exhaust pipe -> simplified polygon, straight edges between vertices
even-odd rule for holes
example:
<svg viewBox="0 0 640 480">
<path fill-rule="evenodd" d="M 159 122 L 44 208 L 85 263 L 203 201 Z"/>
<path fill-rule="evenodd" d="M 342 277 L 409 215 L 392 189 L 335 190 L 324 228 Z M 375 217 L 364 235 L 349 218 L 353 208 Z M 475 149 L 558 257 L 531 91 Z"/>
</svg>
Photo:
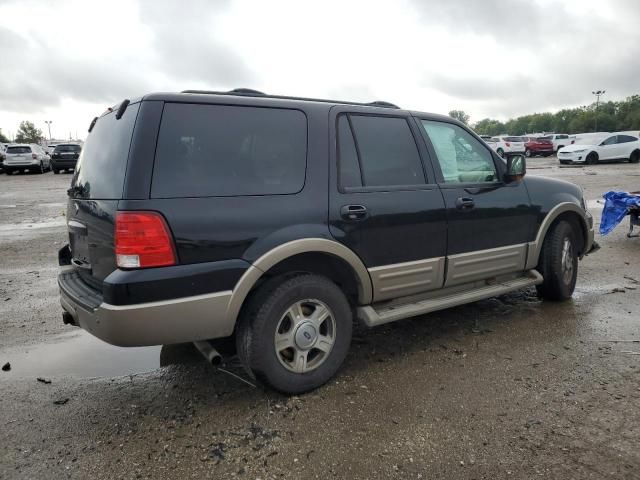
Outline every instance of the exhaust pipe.
<svg viewBox="0 0 640 480">
<path fill-rule="evenodd" d="M 222 362 L 222 357 L 220 353 L 207 341 L 197 341 L 193 343 L 194 345 L 211 365 L 216 366 L 220 365 Z"/>
</svg>

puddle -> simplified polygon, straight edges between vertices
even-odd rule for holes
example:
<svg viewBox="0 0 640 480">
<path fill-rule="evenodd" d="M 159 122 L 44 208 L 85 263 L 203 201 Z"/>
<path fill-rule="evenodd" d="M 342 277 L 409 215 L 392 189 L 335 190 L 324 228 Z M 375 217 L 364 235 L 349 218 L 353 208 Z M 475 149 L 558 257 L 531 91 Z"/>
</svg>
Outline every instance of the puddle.
<svg viewBox="0 0 640 480">
<path fill-rule="evenodd" d="M 0 350 L 0 364 L 11 362 L 10 372 L 0 372 L 0 381 L 9 379 L 42 377 L 47 378 L 66 377 L 79 378 L 114 377 L 147 372 L 173 364 L 190 364 L 204 361 L 201 356 L 191 344 L 145 347 L 132 347 L 126 348 L 112 346 L 96 338 L 81 329 L 52 338 L 50 343 L 28 346 L 16 347 Z"/>
</svg>

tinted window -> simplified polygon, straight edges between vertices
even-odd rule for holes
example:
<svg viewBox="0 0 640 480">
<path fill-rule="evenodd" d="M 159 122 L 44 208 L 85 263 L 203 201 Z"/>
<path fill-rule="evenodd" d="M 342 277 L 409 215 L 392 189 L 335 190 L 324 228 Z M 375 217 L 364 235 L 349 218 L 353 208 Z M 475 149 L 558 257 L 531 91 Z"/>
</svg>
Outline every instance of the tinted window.
<svg viewBox="0 0 640 480">
<path fill-rule="evenodd" d="M 480 183 L 497 181 L 497 175 L 492 156 L 489 150 L 467 131 L 457 125 L 444 122 L 422 120 L 422 124 L 435 150 L 445 183 Z"/>
<path fill-rule="evenodd" d="M 54 152 L 58 153 L 63 152 L 80 152 L 82 148 L 78 145 L 59 145 L 55 147 Z"/>
<path fill-rule="evenodd" d="M 365 186 L 392 186 L 425 184 L 425 177 L 417 147 L 407 121 L 403 118 L 350 115 L 351 124 L 353 128 L 362 168 L 362 178 Z"/>
<path fill-rule="evenodd" d="M 305 114 L 296 110 L 216 105 L 165 104 L 157 146 L 151 195 L 155 198 L 286 194 L 299 192 L 304 185 L 306 164 L 307 127 Z"/>
<path fill-rule="evenodd" d="M 361 174 L 355 145 L 348 118 L 345 114 L 338 117 L 338 151 L 339 173 L 339 184 L 343 187 L 353 187 L 362 186 Z"/>
<path fill-rule="evenodd" d="M 615 136 L 613 136 L 606 139 L 602 142 L 602 145 L 612 145 L 617 143 L 616 139 L 618 138 Z"/>
<path fill-rule="evenodd" d="M 638 138 L 628 135 L 619 135 L 618 138 L 617 142 L 620 143 L 625 143 L 638 141 Z"/>
<path fill-rule="evenodd" d="M 115 112 L 106 114 L 99 118 L 88 136 L 79 158 L 72 183 L 73 187 L 78 187 L 74 196 L 83 198 L 100 199 L 118 199 L 122 197 L 124 179 L 134 123 L 139 109 L 139 103 L 129 105 L 120 119 L 115 119 Z"/>
<path fill-rule="evenodd" d="M 16 147 L 8 147 L 7 149 L 7 153 L 10 154 L 20 154 L 31 153 L 31 148 L 26 146 L 18 146 Z"/>
<path fill-rule="evenodd" d="M 511 136 L 513 137 L 505 137 L 504 140 L 508 142 L 521 142 L 526 141 L 521 137 Z"/>
<path fill-rule="evenodd" d="M 556 139 L 568 139 L 568 135 L 558 135 L 557 134 Z"/>
</svg>

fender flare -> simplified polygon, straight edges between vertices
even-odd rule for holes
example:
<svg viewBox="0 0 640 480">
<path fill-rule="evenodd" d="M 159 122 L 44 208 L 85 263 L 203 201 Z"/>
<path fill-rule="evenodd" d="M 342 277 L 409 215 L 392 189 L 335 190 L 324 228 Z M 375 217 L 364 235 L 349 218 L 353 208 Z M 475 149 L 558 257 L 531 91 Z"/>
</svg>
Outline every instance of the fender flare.
<svg viewBox="0 0 640 480">
<path fill-rule="evenodd" d="M 572 202 L 563 202 L 551 209 L 542 222 L 539 228 L 535 240 L 528 245 L 528 250 L 526 268 L 531 269 L 536 267 L 538 263 L 539 257 L 544 241 L 549 229 L 555 220 L 562 214 L 568 212 L 573 212 L 577 214 L 580 219 L 583 228 L 581 230 L 584 235 L 585 254 L 589 249 L 593 241 L 592 228 L 589 224 L 584 210 L 578 205 Z"/>
<path fill-rule="evenodd" d="M 288 258 L 301 253 L 326 253 L 339 258 L 349 264 L 355 274 L 358 285 L 358 298 L 360 304 L 369 304 L 372 300 L 372 283 L 367 269 L 363 262 L 351 249 L 336 241 L 320 238 L 307 238 L 290 241 L 270 250 L 257 259 L 242 276 L 233 289 L 231 299 L 228 305 L 226 314 L 227 320 L 235 323 L 243 304 L 249 293 L 263 274 L 275 265 Z"/>
</svg>

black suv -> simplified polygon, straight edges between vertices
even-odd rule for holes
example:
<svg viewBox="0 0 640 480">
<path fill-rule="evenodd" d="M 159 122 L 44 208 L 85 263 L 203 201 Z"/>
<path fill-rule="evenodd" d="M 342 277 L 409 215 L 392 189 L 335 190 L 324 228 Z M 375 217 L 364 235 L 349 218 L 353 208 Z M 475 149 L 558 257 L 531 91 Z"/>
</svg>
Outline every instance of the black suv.
<svg viewBox="0 0 640 480">
<path fill-rule="evenodd" d="M 70 187 L 67 214 L 70 243 L 58 253 L 63 270 L 59 277 L 64 322 L 78 325 L 105 341 L 122 347 L 189 342 L 232 337 L 244 366 L 256 379 L 281 392 L 297 393 L 313 389 L 331 378 L 343 362 L 350 344 L 354 317 L 371 327 L 536 285 L 541 297 L 556 300 L 569 298 L 574 290 L 579 259 L 593 248 L 593 223 L 579 187 L 563 181 L 536 177 L 524 179 L 525 165 L 522 155 L 502 160 L 466 126 L 448 117 L 404 110 L 383 101 L 365 104 L 266 95 L 243 89 L 227 92 L 191 91 L 150 95 L 118 105 L 93 121 Z"/>
<path fill-rule="evenodd" d="M 57 145 L 55 147 L 51 157 L 51 166 L 54 174 L 58 174 L 62 170 L 74 170 L 82 149 L 80 145 L 75 143 L 66 143 Z"/>
</svg>

